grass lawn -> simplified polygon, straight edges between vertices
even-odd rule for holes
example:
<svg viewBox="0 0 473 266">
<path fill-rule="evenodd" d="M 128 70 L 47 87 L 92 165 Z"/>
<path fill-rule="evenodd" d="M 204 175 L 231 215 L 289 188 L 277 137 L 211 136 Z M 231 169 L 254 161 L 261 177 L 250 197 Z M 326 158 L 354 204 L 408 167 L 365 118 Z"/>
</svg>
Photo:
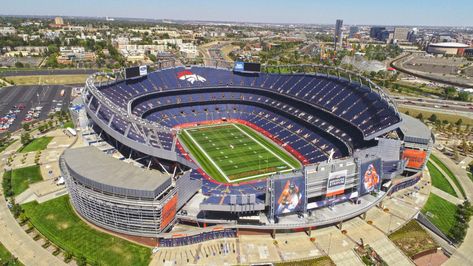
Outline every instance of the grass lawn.
<svg viewBox="0 0 473 266">
<path fill-rule="evenodd" d="M 331 259 L 329 256 L 323 256 L 317 258 L 293 262 L 284 262 L 274 263 L 275 266 L 323 266 L 335 266 L 335 264 Z"/>
<path fill-rule="evenodd" d="M 430 159 L 432 159 L 452 180 L 459 189 L 462 194 L 464 198 L 466 198 L 466 194 L 458 179 L 457 178 L 453 173 L 442 161 L 432 154 L 431 153 Z"/>
<path fill-rule="evenodd" d="M 15 258 L 13 256 L 2 244 L 1 242 L 0 245 L 0 265 L 15 266 L 17 266 L 24 265 L 20 262 Z"/>
<path fill-rule="evenodd" d="M 40 84 L 49 85 L 72 84 L 83 84 L 89 75 L 77 74 L 79 75 L 45 75 L 23 76 L 13 76 L 5 77 L 6 82 L 13 82 L 17 85 L 35 85 Z"/>
<path fill-rule="evenodd" d="M 68 196 L 64 196 L 39 204 L 36 201 L 22 205 L 27 215 L 34 226 L 38 230 L 52 242 L 67 251 L 71 252 L 76 256 L 86 256 L 88 263 L 94 262 L 101 265 L 148 265 L 150 261 L 151 249 L 137 245 L 122 239 L 96 230 L 88 225 L 77 216 L 70 205 Z"/>
<path fill-rule="evenodd" d="M 63 128 L 69 128 L 67 127 L 72 128 L 74 129 L 74 125 L 72 121 L 68 121 L 64 123 L 62 127 Z"/>
<path fill-rule="evenodd" d="M 437 188 L 456 197 L 457 197 L 457 195 L 454 189 L 444 175 L 438 170 L 436 166 L 435 166 L 429 161 L 427 164 L 431 177 L 432 185 Z"/>
<path fill-rule="evenodd" d="M 473 174 L 469 172 L 467 172 L 467 174 L 471 181 L 473 182 Z"/>
<path fill-rule="evenodd" d="M 206 126 L 188 129 L 184 129 L 179 136 L 182 141 L 190 152 L 208 174 L 220 182 L 239 182 L 266 177 L 277 172 L 286 172 L 300 167 L 300 163 L 294 158 L 280 149 L 268 140 L 251 129 L 243 125 L 235 124 L 220 124 L 218 125 Z"/>
<path fill-rule="evenodd" d="M 44 137 L 37 138 L 33 140 L 28 144 L 27 145 L 20 148 L 19 152 L 24 153 L 36 151 L 44 150 L 52 139 L 54 138 L 52 137 L 42 136 Z"/>
<path fill-rule="evenodd" d="M 28 188 L 30 184 L 38 182 L 43 180 L 40 170 L 40 166 L 29 166 L 31 167 L 20 168 L 12 170 L 12 177 L 11 181 L 12 185 L 12 189 L 15 195 L 18 195 L 24 191 Z"/>
<path fill-rule="evenodd" d="M 457 206 L 432 193 L 431 193 L 425 205 L 422 210 L 422 213 L 424 213 L 434 225 L 435 225 L 447 236 L 450 230 L 454 225 L 455 223 L 455 217 Z"/>
<path fill-rule="evenodd" d="M 434 248 L 438 247 L 438 246 L 430 235 L 419 225 L 417 221 L 413 220 L 409 222 L 401 228 L 389 235 L 389 237 L 409 258 L 421 252 Z"/>
</svg>

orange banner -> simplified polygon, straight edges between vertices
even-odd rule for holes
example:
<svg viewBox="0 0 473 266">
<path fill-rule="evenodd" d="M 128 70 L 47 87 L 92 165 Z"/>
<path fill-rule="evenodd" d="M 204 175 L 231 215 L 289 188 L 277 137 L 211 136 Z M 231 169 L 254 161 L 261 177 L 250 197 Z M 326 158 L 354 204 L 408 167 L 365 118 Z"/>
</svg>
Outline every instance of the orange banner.
<svg viewBox="0 0 473 266">
<path fill-rule="evenodd" d="M 161 224 L 160 229 L 163 230 L 174 218 L 176 214 L 177 208 L 177 200 L 178 198 L 176 194 L 175 196 L 168 201 L 164 206 L 162 209 L 161 216 Z"/>
</svg>

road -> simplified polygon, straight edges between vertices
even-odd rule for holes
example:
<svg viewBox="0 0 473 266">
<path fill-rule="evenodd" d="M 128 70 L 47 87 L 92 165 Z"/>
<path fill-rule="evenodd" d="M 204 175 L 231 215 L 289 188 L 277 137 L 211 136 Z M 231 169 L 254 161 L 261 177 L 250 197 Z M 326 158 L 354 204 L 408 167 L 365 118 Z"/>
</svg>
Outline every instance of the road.
<svg viewBox="0 0 473 266">
<path fill-rule="evenodd" d="M 463 113 L 467 115 L 473 115 L 473 103 L 439 99 L 428 98 L 424 97 L 397 96 L 390 96 L 397 104 L 418 107 L 432 108 L 436 110 L 441 110 L 449 112 L 459 112 Z"/>
<path fill-rule="evenodd" d="M 88 74 L 92 74 L 97 72 L 100 70 L 94 69 L 53 69 L 49 70 L 45 69 L 38 69 L 36 70 L 26 70 L 0 71 L 0 76 L 24 76 L 45 75 L 69 75 Z"/>
<path fill-rule="evenodd" d="M 231 68 L 233 67 L 233 65 L 224 59 L 221 48 L 228 44 L 228 42 L 213 42 L 199 47 L 199 52 L 203 55 L 204 59 L 204 65 L 209 66 L 214 66 L 217 64 L 218 67 Z"/>
</svg>

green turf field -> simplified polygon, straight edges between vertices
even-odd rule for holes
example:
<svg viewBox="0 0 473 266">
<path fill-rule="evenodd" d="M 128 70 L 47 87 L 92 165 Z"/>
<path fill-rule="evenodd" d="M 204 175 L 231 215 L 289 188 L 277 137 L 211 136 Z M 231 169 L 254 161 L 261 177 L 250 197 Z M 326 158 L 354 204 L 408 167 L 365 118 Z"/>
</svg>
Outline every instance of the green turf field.
<svg viewBox="0 0 473 266">
<path fill-rule="evenodd" d="M 301 164 L 295 159 L 266 138 L 246 126 L 238 124 L 220 124 L 216 125 L 204 126 L 194 128 L 184 129 L 179 133 L 179 138 L 193 156 L 205 171 L 216 180 L 222 182 L 236 183 L 266 177 L 277 172 L 285 172 L 300 168 Z"/>
</svg>

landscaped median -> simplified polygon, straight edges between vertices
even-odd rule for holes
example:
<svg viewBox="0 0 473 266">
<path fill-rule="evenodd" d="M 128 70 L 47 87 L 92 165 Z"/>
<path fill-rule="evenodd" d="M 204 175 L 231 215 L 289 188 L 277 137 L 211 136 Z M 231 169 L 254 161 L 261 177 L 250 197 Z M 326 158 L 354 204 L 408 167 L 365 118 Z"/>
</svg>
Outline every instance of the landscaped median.
<svg viewBox="0 0 473 266">
<path fill-rule="evenodd" d="M 86 259 L 87 263 L 94 265 L 148 265 L 150 261 L 151 249 L 138 245 L 117 237 L 98 231 L 91 227 L 79 218 L 71 207 L 68 196 L 63 196 L 40 204 L 33 202 L 22 205 L 26 216 L 34 227 L 46 238 L 54 244 L 66 251 L 67 255 L 72 255 L 81 260 Z"/>
<path fill-rule="evenodd" d="M 468 201 L 467 201 L 460 205 L 456 205 L 436 195 L 431 193 L 425 205 L 421 211 L 434 225 L 455 243 L 461 243 L 465 237 L 469 222 L 473 213 L 473 209 Z"/>
<path fill-rule="evenodd" d="M 458 197 L 454 189 L 450 183 L 444 175 L 440 172 L 438 168 L 429 161 L 427 165 L 431 178 L 432 185 L 437 188 L 455 197 Z"/>
<path fill-rule="evenodd" d="M 29 166 L 31 167 L 20 168 L 4 172 L 3 176 L 3 180 L 2 184 L 5 195 L 7 197 L 15 196 L 20 194 L 28 188 L 30 184 L 38 182 L 43 180 L 40 170 L 39 166 Z"/>
<path fill-rule="evenodd" d="M 433 154 L 431 154 L 430 159 L 442 169 L 450 178 L 460 191 L 464 199 L 465 197 L 466 199 L 466 194 L 463 187 L 460 183 L 456 176 L 453 173 L 442 161 Z"/>
<path fill-rule="evenodd" d="M 23 153 L 45 150 L 53 138 L 53 137 L 44 136 L 39 138 L 34 139 L 30 142 L 21 148 L 20 149 L 18 152 Z"/>
<path fill-rule="evenodd" d="M 401 228 L 389 235 L 389 237 L 393 242 L 397 246 L 409 257 L 411 258 L 415 255 L 428 250 L 436 249 L 438 246 L 433 239 L 415 220 L 411 220 Z"/>
</svg>

